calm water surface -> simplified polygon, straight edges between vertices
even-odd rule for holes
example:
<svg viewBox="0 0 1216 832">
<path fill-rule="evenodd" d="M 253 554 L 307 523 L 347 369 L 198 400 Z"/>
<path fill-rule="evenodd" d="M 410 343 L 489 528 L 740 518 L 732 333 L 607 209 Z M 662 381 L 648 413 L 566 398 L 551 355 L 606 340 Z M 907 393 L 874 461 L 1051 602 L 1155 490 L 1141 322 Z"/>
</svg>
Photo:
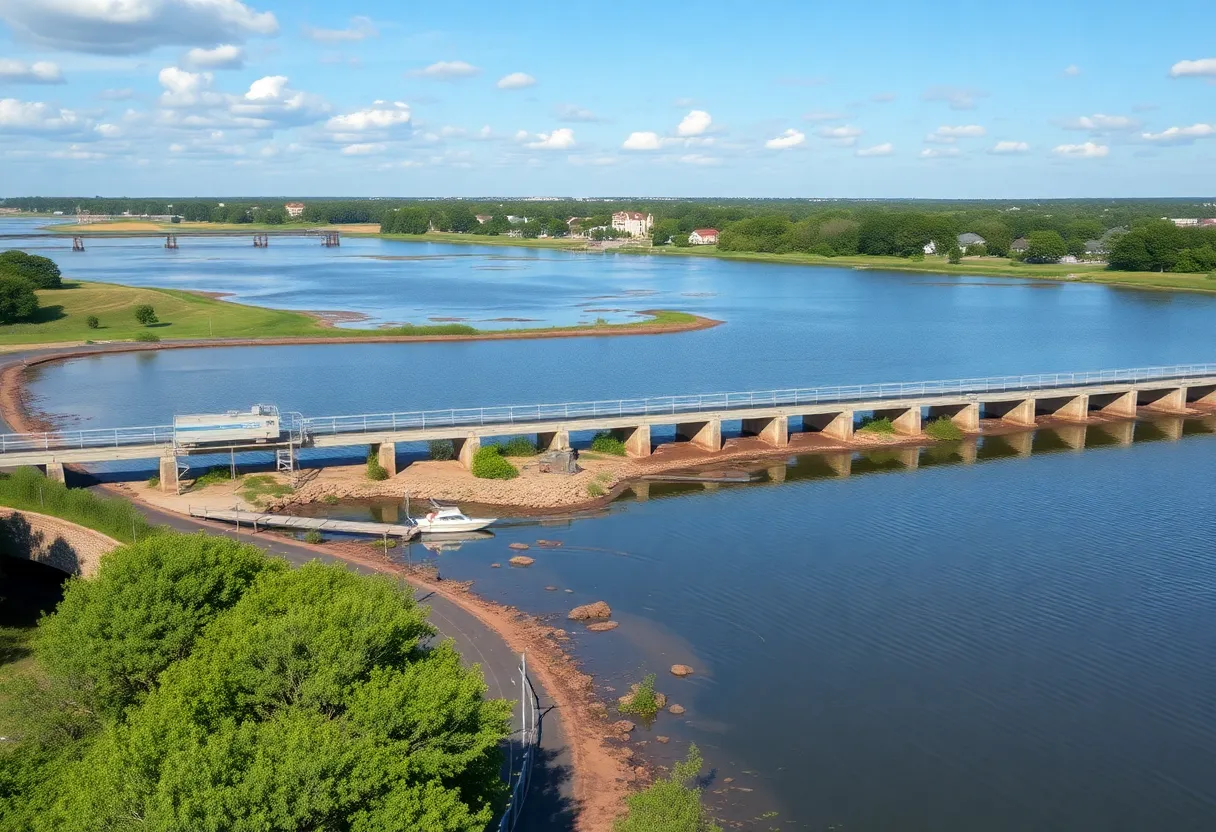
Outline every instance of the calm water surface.
<svg viewBox="0 0 1216 832">
<path fill-rule="evenodd" d="M 799 828 L 870 830 L 1208 830 L 1216 828 L 1216 564 L 1210 494 L 1216 484 L 1216 440 L 1202 424 L 1175 442 L 1176 432 L 1140 425 L 1129 448 L 1090 428 L 1087 451 L 1015 457 L 985 442 L 978 465 L 929 465 L 906 472 L 896 459 L 857 460 L 853 470 L 886 469 L 876 475 L 833 478 L 822 462 L 804 460 L 785 471 L 782 485 L 652 490 L 649 502 L 621 502 L 600 516 L 541 527 L 515 523 L 493 539 L 439 554 L 444 576 L 476 580 L 477 590 L 535 612 L 563 616 L 573 604 L 604 598 L 623 625 L 611 634 L 575 636 L 580 657 L 612 688 L 681 660 L 699 669 L 688 681 L 662 677 L 662 688 L 689 709 L 686 723 L 662 717 L 653 732 L 672 735 L 672 745 L 646 749 L 675 755 L 695 739 L 717 774 L 710 788 L 745 787 L 712 796 L 734 818 L 770 811 Z M 676 336 L 489 343 L 240 348 L 97 357 L 41 369 L 32 389 L 44 409 L 92 427 L 163 422 L 176 413 L 272 402 L 313 415 L 1135 366 L 1208 360 L 1216 299 L 1089 286 L 658 258 L 345 241 L 339 253 L 302 241 L 256 251 L 242 243 L 185 241 L 176 255 L 126 241 L 91 244 L 83 257 L 52 250 L 70 276 L 236 293 L 239 300 L 286 308 L 359 310 L 385 322 L 447 316 L 575 321 L 602 309 L 682 308 L 727 321 L 713 330 Z M 563 549 L 536 551 L 530 570 L 491 569 L 508 557 L 507 542 L 561 538 Z M 1067 444 L 1043 431 L 1034 447 L 1057 450 Z"/>
</svg>

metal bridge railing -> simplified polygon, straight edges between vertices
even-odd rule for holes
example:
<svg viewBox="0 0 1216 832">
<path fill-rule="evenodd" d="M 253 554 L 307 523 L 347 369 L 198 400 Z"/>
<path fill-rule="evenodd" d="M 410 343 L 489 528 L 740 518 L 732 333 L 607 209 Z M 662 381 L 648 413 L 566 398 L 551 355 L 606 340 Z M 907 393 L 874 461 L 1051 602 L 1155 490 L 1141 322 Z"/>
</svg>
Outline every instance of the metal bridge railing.
<svg viewBox="0 0 1216 832">
<path fill-rule="evenodd" d="M 1036 391 L 1116 383 L 1134 383 L 1216 376 L 1216 364 L 1193 364 L 1163 367 L 995 377 L 902 383 L 838 386 L 597 401 L 368 414 L 352 416 L 314 417 L 305 419 L 309 435 L 335 435 L 431 428 L 501 426 L 551 421 L 573 422 L 615 417 L 669 415 L 713 411 L 890 400 L 945 395 L 977 395 L 1018 391 Z"/>
<path fill-rule="evenodd" d="M 865 402 L 948 395 L 978 395 L 1011 392 L 1026 392 L 1117 383 L 1136 384 L 1155 381 L 1180 381 L 1204 377 L 1216 377 L 1216 364 L 1192 364 L 1159 367 L 881 384 L 831 386 L 750 392 L 737 392 L 611 400 L 384 413 L 326 417 L 302 417 L 298 414 L 286 414 L 286 429 L 299 443 L 320 435 L 351 435 L 392 432 L 413 429 L 501 426 L 554 421 L 571 423 L 616 417 L 676 415 L 688 413 L 808 405 Z M 56 450 L 131 445 L 172 445 L 173 426 L 152 426 L 0 435 L 0 454 L 25 451 Z"/>
</svg>

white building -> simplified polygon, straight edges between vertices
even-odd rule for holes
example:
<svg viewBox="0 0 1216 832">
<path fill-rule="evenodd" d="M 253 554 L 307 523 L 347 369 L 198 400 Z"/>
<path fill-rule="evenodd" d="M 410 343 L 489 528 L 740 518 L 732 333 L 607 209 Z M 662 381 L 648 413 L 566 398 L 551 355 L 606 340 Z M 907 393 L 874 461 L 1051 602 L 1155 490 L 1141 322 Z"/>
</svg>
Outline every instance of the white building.
<svg viewBox="0 0 1216 832">
<path fill-rule="evenodd" d="M 295 202 L 284 204 L 285 210 L 291 218 L 297 218 L 301 216 L 305 209 L 305 205 L 303 203 Z"/>
<path fill-rule="evenodd" d="M 1171 218 L 1171 222 L 1177 227 L 1192 227 L 1200 225 L 1200 220 L 1197 218 Z"/>
<path fill-rule="evenodd" d="M 653 225 L 653 215 L 639 212 L 627 211 L 621 211 L 612 214 L 612 226 L 614 230 L 627 233 L 635 237 L 645 237 L 651 232 Z"/>
<path fill-rule="evenodd" d="M 718 241 L 719 231 L 712 228 L 695 229 L 689 236 L 689 243 L 693 245 L 716 245 Z"/>
</svg>

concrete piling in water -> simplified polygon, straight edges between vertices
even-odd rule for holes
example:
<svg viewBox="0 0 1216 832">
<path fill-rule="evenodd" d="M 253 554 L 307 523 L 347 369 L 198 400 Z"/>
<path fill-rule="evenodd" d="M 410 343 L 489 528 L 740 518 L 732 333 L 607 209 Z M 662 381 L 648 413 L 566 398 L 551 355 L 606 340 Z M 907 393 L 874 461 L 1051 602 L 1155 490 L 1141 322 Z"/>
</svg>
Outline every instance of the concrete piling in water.
<svg viewBox="0 0 1216 832">
<path fill-rule="evenodd" d="M 1035 400 L 1031 398 L 1003 401 L 985 402 L 985 408 L 987 412 L 994 415 L 1009 424 L 1031 426 L 1035 425 Z"/>
<path fill-rule="evenodd" d="M 1088 419 L 1089 406 L 1089 396 L 1084 394 L 1076 396 L 1052 398 L 1041 398 L 1036 400 L 1036 411 L 1040 411 L 1055 418 L 1072 421 L 1084 421 Z"/>
<path fill-rule="evenodd" d="M 922 431 L 920 406 L 885 410 L 874 410 L 875 419 L 887 418 L 891 420 L 897 435 L 914 436 L 919 435 Z"/>
<path fill-rule="evenodd" d="M 756 436 L 769 445 L 775 448 L 786 448 L 789 443 L 788 417 L 783 415 L 770 417 L 742 420 L 742 434 L 750 436 Z"/>
<path fill-rule="evenodd" d="M 1124 417 L 1131 418 L 1136 415 L 1137 403 L 1137 393 L 1133 389 L 1122 393 L 1098 394 L 1091 394 L 1089 398 L 1089 405 L 1090 409 L 1107 416 Z"/>
<path fill-rule="evenodd" d="M 381 467 L 383 467 L 388 474 L 390 478 L 395 476 L 398 472 L 396 454 L 396 444 L 391 442 L 385 442 L 375 446 L 377 459 Z"/>
<path fill-rule="evenodd" d="M 1186 388 L 1179 387 L 1155 390 L 1140 390 L 1137 395 L 1137 403 L 1154 410 L 1169 413 L 1179 413 L 1186 412 Z"/>
<path fill-rule="evenodd" d="M 681 439 L 690 443 L 697 447 L 707 451 L 716 452 L 722 449 L 721 424 L 721 419 L 708 419 L 704 421 L 681 423 L 676 426 L 677 439 Z"/>
</svg>

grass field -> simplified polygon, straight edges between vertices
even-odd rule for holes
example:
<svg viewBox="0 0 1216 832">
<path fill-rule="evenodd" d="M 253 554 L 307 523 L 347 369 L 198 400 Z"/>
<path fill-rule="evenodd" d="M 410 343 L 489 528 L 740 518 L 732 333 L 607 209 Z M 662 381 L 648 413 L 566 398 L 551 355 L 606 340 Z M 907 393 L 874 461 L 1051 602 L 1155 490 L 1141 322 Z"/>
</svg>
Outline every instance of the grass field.
<svg viewBox="0 0 1216 832">
<path fill-rule="evenodd" d="M 440 232 L 432 232 L 420 235 L 402 234 L 375 235 L 385 239 L 410 242 L 419 242 L 465 244 L 473 244 L 491 246 L 507 246 L 558 249 L 580 249 L 585 247 L 587 241 L 579 239 L 549 238 L 535 238 L 529 239 L 499 235 L 487 235 Z"/>
</svg>

